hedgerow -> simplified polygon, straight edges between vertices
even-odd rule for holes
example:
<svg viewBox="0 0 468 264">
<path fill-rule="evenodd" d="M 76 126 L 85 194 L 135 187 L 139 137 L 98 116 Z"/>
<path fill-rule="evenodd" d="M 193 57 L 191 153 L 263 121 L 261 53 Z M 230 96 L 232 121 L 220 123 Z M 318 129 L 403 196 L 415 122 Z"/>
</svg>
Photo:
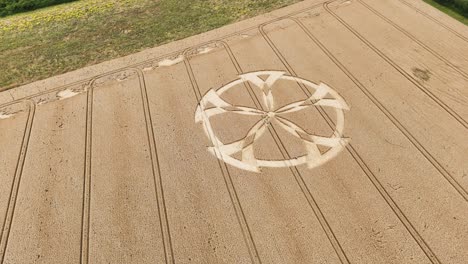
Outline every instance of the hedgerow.
<svg viewBox="0 0 468 264">
<path fill-rule="evenodd" d="M 446 6 L 450 6 L 455 8 L 458 9 L 459 12 L 466 17 L 468 16 L 468 0 L 434 0 L 437 2 Z"/>
<path fill-rule="evenodd" d="M 40 8 L 58 4 L 75 1 L 77 0 L 0 0 L 0 17 L 2 17 L 13 14 L 28 11 L 34 10 Z"/>
</svg>

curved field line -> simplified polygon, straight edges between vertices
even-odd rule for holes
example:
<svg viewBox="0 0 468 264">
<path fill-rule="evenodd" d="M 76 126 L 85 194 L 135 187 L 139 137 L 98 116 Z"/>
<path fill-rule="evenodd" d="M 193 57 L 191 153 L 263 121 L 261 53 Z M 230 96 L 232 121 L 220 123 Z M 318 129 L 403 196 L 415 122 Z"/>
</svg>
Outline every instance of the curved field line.
<svg viewBox="0 0 468 264">
<path fill-rule="evenodd" d="M 412 225 L 381 183 L 363 159 L 351 144 L 350 142 L 346 147 L 348 152 L 366 175 L 373 185 L 401 222 L 413 237 L 420 247 L 426 254 L 429 258 L 437 260 L 432 263 L 439 263 L 435 255 Z M 264 26 L 268 25 L 269 23 L 260 26 L 259 29 L 264 38 L 291 75 L 298 76 L 294 70 L 264 30 Z M 321 114 L 330 125 L 330 129 L 334 127 L 334 122 L 322 108 Z M 299 25 L 304 32 L 308 35 L 301 22 L 291 16 L 290 19 Z M 302 89 L 307 96 L 311 96 L 307 89 Z"/>
<path fill-rule="evenodd" d="M 36 104 L 31 100 L 26 100 L 19 103 L 26 103 L 28 107 L 28 118 L 26 123 L 22 141 L 20 151 L 17 162 L 14 176 L 9 197 L 6 215 L 0 235 L 0 263 L 4 263 L 4 258 L 6 254 L 6 250 L 9 236 L 13 220 L 19 188 L 20 186 L 23 170 L 31 133 L 36 109 Z M 16 102 L 8 104 L 9 105 L 16 104 Z"/>
<path fill-rule="evenodd" d="M 217 162 L 224 180 L 230 199 L 232 205 L 236 215 L 236 217 L 241 229 L 244 241 L 246 244 L 249 254 L 252 263 L 262 263 L 257 249 L 251 233 L 250 228 L 247 221 L 235 187 L 230 173 L 226 164 L 217 158 Z M 190 63 L 190 58 L 187 54 L 198 47 L 204 46 L 215 43 L 221 43 L 224 47 L 224 43 L 219 41 L 211 41 L 206 44 L 198 45 L 194 47 L 189 48 L 184 51 L 184 62 L 191 84 L 194 93 L 198 104 L 202 98 L 202 95 L 195 76 Z"/>
<path fill-rule="evenodd" d="M 371 170 L 363 159 L 350 143 L 346 148 L 364 172 L 373 185 L 392 210 L 426 255 L 433 263 L 440 263 L 440 262 L 427 244 L 411 223 L 403 212 L 396 203 L 382 184 Z M 367 90 L 326 48 L 303 24 L 302 22 L 295 18 L 289 18 L 296 23 L 304 32 L 322 51 L 328 57 L 362 90 L 364 89 L 367 91 L 366 95 L 375 103 L 368 95 L 369 94 L 373 97 Z M 273 48 L 278 51 L 277 56 L 288 65 L 289 65 L 286 60 L 271 40 L 269 40 L 271 43 Z M 296 74 L 291 66 L 289 66 L 292 73 L 296 76 Z M 269 39 L 265 32 L 265 37 Z M 380 109 L 379 105 L 376 106 Z"/>
<path fill-rule="evenodd" d="M 436 103 L 457 121 L 466 128 L 468 128 L 468 122 L 449 106 L 426 87 L 422 85 L 413 77 L 409 74 L 380 50 L 376 47 L 369 41 L 359 33 L 351 26 L 347 23 L 339 16 L 331 10 L 327 5 L 338 0 L 332 0 L 324 3 L 323 5 L 326 11 L 330 14 L 336 19 L 372 50 L 377 54 L 389 64 L 402 75 L 412 83 Z"/>
<path fill-rule="evenodd" d="M 150 148 L 150 157 L 152 164 L 152 172 L 154 179 L 154 185 L 162 239 L 164 249 L 165 263 L 175 263 L 166 208 L 159 163 L 152 124 L 152 120 L 149 105 L 145 81 L 143 73 L 138 69 L 126 68 L 134 71 L 138 76 L 140 86 L 141 96 L 144 113 L 147 135 L 148 144 Z M 87 92 L 87 103 L 86 107 L 87 111 L 86 116 L 85 154 L 83 200 L 81 246 L 80 263 L 85 264 L 89 263 L 89 244 L 90 222 L 91 183 L 92 141 L 92 125 L 94 89 L 94 82 L 99 78 L 95 78 L 90 83 Z"/>
<path fill-rule="evenodd" d="M 322 228 L 326 234 L 335 252 L 342 263 L 350 263 L 350 262 L 335 235 L 316 200 L 309 189 L 302 175 L 295 165 L 289 169 L 290 170 L 314 213 Z M 286 146 L 285 146 L 274 127 L 269 127 L 270 133 L 272 136 L 284 159 L 291 159 L 291 156 L 287 150 Z M 224 45 L 228 53 L 230 58 L 239 74 L 243 73 L 240 65 L 236 59 L 232 51 L 227 43 L 223 42 Z M 262 109 L 261 103 L 255 94 L 250 83 L 244 83 L 253 101 Z M 318 7 L 321 4 L 317 4 L 310 7 L 308 10 Z M 321 109 L 321 107 L 316 107 L 317 109 Z M 268 23 L 273 23 L 273 21 Z"/>
<path fill-rule="evenodd" d="M 342 263 L 350 263 L 334 233 L 316 201 L 305 182 L 302 175 L 295 165 L 289 169 L 296 182 L 299 186 L 307 201 L 325 233 L 338 257 Z M 291 159 L 291 156 L 288 152 L 285 146 L 274 127 L 269 127 L 269 131 L 282 155 L 286 159 Z M 223 46 L 238 74 L 244 73 L 241 67 L 228 44 L 225 41 L 215 41 Z M 263 109 L 259 99 L 258 99 L 249 83 L 243 83 L 252 100 L 258 109 Z M 320 4 L 318 4 L 306 9 L 308 10 L 320 6 Z M 281 20 L 280 18 L 273 21 Z"/>
</svg>

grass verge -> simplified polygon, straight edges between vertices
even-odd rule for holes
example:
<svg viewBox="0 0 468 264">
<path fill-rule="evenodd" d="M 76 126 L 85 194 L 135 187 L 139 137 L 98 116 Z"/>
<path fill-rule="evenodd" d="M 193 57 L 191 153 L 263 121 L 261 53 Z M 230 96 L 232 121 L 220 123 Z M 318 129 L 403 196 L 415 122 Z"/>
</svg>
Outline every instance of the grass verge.
<svg viewBox="0 0 468 264">
<path fill-rule="evenodd" d="M 464 16 L 462 12 L 455 7 L 453 6 L 448 6 L 440 4 L 433 0 L 423 0 L 423 1 L 440 10 L 450 16 L 454 18 L 462 23 L 466 25 L 468 25 L 468 17 Z"/>
<path fill-rule="evenodd" d="M 7 17 L 0 19 L 0 91 L 104 61 L 133 53 L 152 47 L 200 33 L 237 21 L 263 13 L 300 1 L 301 0 L 188 0 L 184 1 L 178 0 L 82 0 L 79 1 Z"/>
</svg>

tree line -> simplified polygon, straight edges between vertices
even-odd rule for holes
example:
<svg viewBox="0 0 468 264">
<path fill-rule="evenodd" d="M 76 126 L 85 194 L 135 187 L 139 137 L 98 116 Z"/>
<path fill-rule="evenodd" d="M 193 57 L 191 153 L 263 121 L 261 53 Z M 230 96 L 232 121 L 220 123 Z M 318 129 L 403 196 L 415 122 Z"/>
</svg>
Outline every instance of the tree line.
<svg viewBox="0 0 468 264">
<path fill-rule="evenodd" d="M 68 2 L 77 1 L 75 0 L 0 0 L 0 17 L 2 17 L 13 14 L 28 11 L 34 10 L 40 8 L 58 4 Z"/>
<path fill-rule="evenodd" d="M 437 2 L 443 5 L 447 6 L 452 7 L 458 10 L 459 12 L 460 13 L 466 17 L 468 17 L 468 0 L 434 0 Z"/>
</svg>

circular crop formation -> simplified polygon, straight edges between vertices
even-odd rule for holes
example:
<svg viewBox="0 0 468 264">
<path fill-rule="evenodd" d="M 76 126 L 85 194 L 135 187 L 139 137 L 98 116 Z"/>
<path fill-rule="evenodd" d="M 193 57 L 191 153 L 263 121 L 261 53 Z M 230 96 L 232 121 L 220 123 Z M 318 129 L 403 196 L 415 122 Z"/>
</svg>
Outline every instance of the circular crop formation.
<svg viewBox="0 0 468 264">
<path fill-rule="evenodd" d="M 202 124 L 206 135 L 213 145 L 207 148 L 214 156 L 228 164 L 249 171 L 260 172 L 262 167 L 290 167 L 305 164 L 310 168 L 320 166 L 334 157 L 345 147 L 349 140 L 343 137 L 344 123 L 344 111 L 349 110 L 348 105 L 338 93 L 324 83 L 317 84 L 304 79 L 288 75 L 282 71 L 259 71 L 239 75 L 239 78 L 216 90 L 212 89 L 205 94 L 199 103 L 195 113 L 195 122 Z M 277 160 L 269 160 L 257 158 L 254 152 L 256 143 L 263 134 L 268 131 L 269 126 L 274 123 L 301 141 L 304 149 L 304 155 Z M 300 111 L 311 107 L 321 107 L 334 109 L 336 114 L 335 127 L 333 134 L 329 137 L 310 134 L 293 121 L 286 118 L 283 114 Z M 259 120 L 246 132 L 244 137 L 233 142 L 226 143 L 221 141 L 216 134 L 210 121 L 213 116 L 221 115 L 229 112 L 241 115 L 258 116 Z M 260 89 L 264 107 L 260 109 L 254 107 L 238 106 L 230 103 L 223 99 L 222 95 L 227 91 L 238 85 L 248 84 L 255 89 Z M 307 99 L 290 103 L 275 109 L 275 99 L 272 90 L 282 88 L 274 84 L 280 80 L 284 80 L 293 85 L 301 84 L 315 91 Z M 323 146 L 327 149 L 323 154 L 319 149 L 318 145 Z M 233 158 L 240 153 L 240 158 Z"/>
</svg>

